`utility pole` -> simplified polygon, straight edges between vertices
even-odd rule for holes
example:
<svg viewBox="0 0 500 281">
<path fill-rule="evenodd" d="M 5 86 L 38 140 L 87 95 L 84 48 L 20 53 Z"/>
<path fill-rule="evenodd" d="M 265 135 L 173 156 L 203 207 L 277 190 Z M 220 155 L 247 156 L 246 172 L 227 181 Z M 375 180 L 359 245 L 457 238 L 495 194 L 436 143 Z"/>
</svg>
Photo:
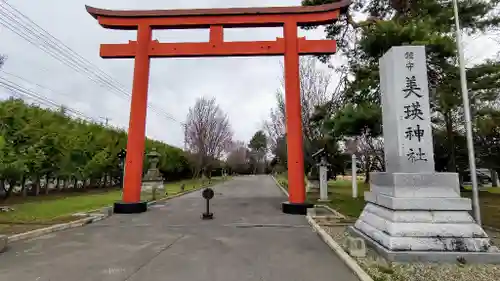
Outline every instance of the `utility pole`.
<svg viewBox="0 0 500 281">
<path fill-rule="evenodd" d="M 66 111 L 67 111 L 65 106 L 63 105 L 61 105 L 59 111 L 61 114 L 66 115 Z"/>
<path fill-rule="evenodd" d="M 456 35 L 457 47 L 459 58 L 461 89 L 463 101 L 467 143 L 469 163 L 469 167 L 472 184 L 472 202 L 474 214 L 474 217 L 478 225 L 481 225 L 480 209 L 478 195 L 478 188 L 476 170 L 475 157 L 473 141 L 470 109 L 469 100 L 468 89 L 466 77 L 465 60 L 462 45 L 460 24 L 459 22 L 458 5 L 457 0 L 453 0 L 455 22 L 456 26 Z"/>
</svg>

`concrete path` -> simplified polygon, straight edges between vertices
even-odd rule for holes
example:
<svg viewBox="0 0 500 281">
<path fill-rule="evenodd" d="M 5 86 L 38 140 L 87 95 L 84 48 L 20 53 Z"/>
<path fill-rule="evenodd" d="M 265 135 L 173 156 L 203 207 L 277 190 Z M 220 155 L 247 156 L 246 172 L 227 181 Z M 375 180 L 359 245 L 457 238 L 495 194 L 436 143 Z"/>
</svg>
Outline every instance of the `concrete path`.
<svg viewBox="0 0 500 281">
<path fill-rule="evenodd" d="M 304 217 L 281 214 L 280 203 L 286 200 L 269 176 L 249 176 L 238 178 L 215 187 L 216 194 L 211 206 L 216 218 L 212 221 L 201 221 L 200 215 L 205 205 L 200 192 L 173 199 L 164 204 L 153 207 L 149 212 L 138 215 L 115 215 L 103 221 L 83 227 L 56 233 L 13 244 L 7 252 L 0 254 L 0 281 L 119 281 L 203 281 L 304 281 L 308 280 L 323 281 L 330 280 L 351 281 L 358 280 L 309 227 Z"/>
</svg>

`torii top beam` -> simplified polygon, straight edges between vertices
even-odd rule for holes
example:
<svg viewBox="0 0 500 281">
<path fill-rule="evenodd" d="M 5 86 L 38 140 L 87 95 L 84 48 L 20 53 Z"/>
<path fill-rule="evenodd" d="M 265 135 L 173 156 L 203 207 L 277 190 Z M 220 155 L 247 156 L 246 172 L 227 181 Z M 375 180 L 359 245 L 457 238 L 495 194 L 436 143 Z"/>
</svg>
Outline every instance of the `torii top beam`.
<svg viewBox="0 0 500 281">
<path fill-rule="evenodd" d="M 295 22 L 299 26 L 305 26 L 327 24 L 338 18 L 340 14 L 346 11 L 351 2 L 350 0 L 343 0 L 335 3 L 313 6 L 273 7 L 251 8 L 196 9 L 158 10 L 110 10 L 102 9 L 86 6 L 88 13 L 98 20 L 99 24 L 106 28 L 114 29 L 137 30 L 139 25 L 148 25 L 153 29 L 183 29 L 206 28 L 215 25 L 222 25 L 226 27 L 276 27 L 283 26 L 284 22 L 291 21 Z"/>
<path fill-rule="evenodd" d="M 167 29 L 183 29 L 210 28 L 210 37 L 209 42 L 186 43 L 161 43 L 155 40 L 150 41 L 151 34 L 138 41 L 131 41 L 127 44 L 101 44 L 101 58 L 131 58 L 136 57 L 139 43 L 148 45 L 144 51 L 150 57 L 199 57 L 222 56 L 268 56 L 283 55 L 285 51 L 285 40 L 297 40 L 298 55 L 331 54 L 336 53 L 336 45 L 334 40 L 309 40 L 297 37 L 296 31 L 284 32 L 285 38 L 278 38 L 274 41 L 234 42 L 223 42 L 223 29 L 234 27 L 283 27 L 287 25 L 292 28 L 300 26 L 316 25 L 330 23 L 338 19 L 340 13 L 345 12 L 350 4 L 350 0 L 344 0 L 339 2 L 317 6 L 246 8 L 203 9 L 161 10 L 105 10 L 86 6 L 87 11 L 105 28 L 113 29 L 140 30 Z"/>
</svg>

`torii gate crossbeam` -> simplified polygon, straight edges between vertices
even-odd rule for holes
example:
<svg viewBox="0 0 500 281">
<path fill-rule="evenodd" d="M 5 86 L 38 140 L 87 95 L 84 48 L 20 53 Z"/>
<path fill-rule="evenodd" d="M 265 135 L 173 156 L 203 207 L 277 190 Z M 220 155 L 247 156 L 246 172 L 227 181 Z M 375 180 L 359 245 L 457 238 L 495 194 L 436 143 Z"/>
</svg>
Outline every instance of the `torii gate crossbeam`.
<svg viewBox="0 0 500 281">
<path fill-rule="evenodd" d="M 336 53 L 336 44 L 334 40 L 309 40 L 298 37 L 298 27 L 333 23 L 347 9 L 351 1 L 344 0 L 336 3 L 316 6 L 210 9 L 158 10 L 130 10 L 124 11 L 99 9 L 87 6 L 87 10 L 104 28 L 130 30 L 137 30 L 137 40 L 122 44 L 101 44 L 100 55 L 104 58 L 134 58 L 134 72 L 124 180 L 123 202 L 115 203 L 114 210 L 118 213 L 136 213 L 146 211 L 148 205 L 140 200 L 143 158 L 145 142 L 145 130 L 150 64 L 150 58 L 171 57 L 209 57 L 232 56 L 284 56 L 285 75 L 285 93 L 288 163 L 289 201 L 282 204 L 283 212 L 293 214 L 304 214 L 310 205 L 306 203 L 304 178 L 303 141 L 300 96 L 299 55 L 330 54 Z M 282 27 L 284 36 L 273 41 L 233 42 L 225 42 L 223 34 L 224 28 L 241 28 L 244 27 Z M 193 29 L 209 28 L 210 33 L 209 42 L 183 43 L 162 43 L 152 39 L 152 29 Z"/>
</svg>

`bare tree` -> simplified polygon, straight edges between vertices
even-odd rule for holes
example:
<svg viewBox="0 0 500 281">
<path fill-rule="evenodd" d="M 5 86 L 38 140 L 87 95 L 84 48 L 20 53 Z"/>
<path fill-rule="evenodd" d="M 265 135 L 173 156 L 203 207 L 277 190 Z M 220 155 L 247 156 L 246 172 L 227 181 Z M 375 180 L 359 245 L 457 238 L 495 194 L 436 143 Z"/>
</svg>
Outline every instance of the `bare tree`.
<svg viewBox="0 0 500 281">
<path fill-rule="evenodd" d="M 203 98 L 199 98 L 193 107 L 189 109 L 185 126 L 185 143 L 187 150 L 191 152 L 196 169 L 194 173 L 195 177 L 199 176 L 200 172 L 205 172 L 207 176 L 210 176 L 211 164 L 216 160 L 220 159 L 223 153 L 231 147 L 233 133 L 227 116 L 216 103 L 215 98 L 209 99 Z"/>
<path fill-rule="evenodd" d="M 368 183 L 370 179 L 370 172 L 375 171 L 384 171 L 385 167 L 384 160 L 384 143 L 382 137 L 372 137 L 368 135 L 364 134 L 358 138 L 359 142 L 359 161 L 365 173 L 365 182 Z"/>
<path fill-rule="evenodd" d="M 285 135 L 286 131 L 285 105 L 281 92 L 277 92 L 276 95 L 277 103 L 277 107 L 271 109 L 269 119 L 264 124 L 264 128 L 268 137 L 268 144 L 273 152 L 278 146 L 279 140 Z"/>
<path fill-rule="evenodd" d="M 331 73 L 320 69 L 316 65 L 317 59 L 314 57 L 300 57 L 300 64 L 299 72 L 301 95 L 302 117 L 302 125 L 306 146 L 318 137 L 319 132 L 315 131 L 313 126 L 310 126 L 311 121 L 310 119 L 317 106 L 325 104 L 331 98 L 329 94 L 329 87 L 331 83 Z M 277 106 L 270 111 L 270 119 L 263 125 L 268 136 L 268 141 L 273 151 L 275 149 L 279 141 L 284 135 L 286 131 L 285 96 L 284 90 L 285 86 L 284 78 L 282 75 L 281 86 L 276 92 Z"/>
<path fill-rule="evenodd" d="M 233 172 L 240 173 L 244 173 L 248 172 L 249 162 L 249 151 L 245 143 L 240 141 L 236 141 L 238 142 L 233 143 L 226 162 Z"/>
</svg>

